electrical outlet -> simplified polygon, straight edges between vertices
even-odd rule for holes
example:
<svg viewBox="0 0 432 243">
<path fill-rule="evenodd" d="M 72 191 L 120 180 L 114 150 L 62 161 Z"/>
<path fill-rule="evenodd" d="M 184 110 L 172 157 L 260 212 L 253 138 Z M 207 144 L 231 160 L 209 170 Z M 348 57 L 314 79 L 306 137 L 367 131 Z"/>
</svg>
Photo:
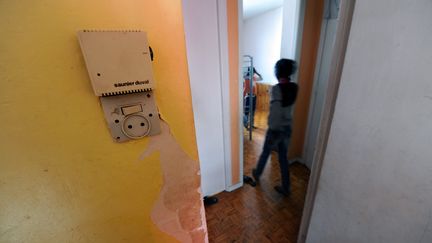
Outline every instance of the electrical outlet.
<svg viewBox="0 0 432 243">
<path fill-rule="evenodd" d="M 148 134 L 151 130 L 151 123 L 144 117 L 145 116 L 132 114 L 125 117 L 124 121 L 123 119 L 122 130 L 123 134 L 132 139 L 136 139 L 144 137 L 148 135 Z"/>
<path fill-rule="evenodd" d="M 153 93 L 151 90 L 146 92 L 116 96 L 104 97 L 100 98 L 104 111 L 105 117 L 107 121 L 114 141 L 118 142 L 122 142 L 134 139 L 138 139 L 147 136 L 155 135 L 160 133 L 159 116 L 154 100 Z"/>
</svg>

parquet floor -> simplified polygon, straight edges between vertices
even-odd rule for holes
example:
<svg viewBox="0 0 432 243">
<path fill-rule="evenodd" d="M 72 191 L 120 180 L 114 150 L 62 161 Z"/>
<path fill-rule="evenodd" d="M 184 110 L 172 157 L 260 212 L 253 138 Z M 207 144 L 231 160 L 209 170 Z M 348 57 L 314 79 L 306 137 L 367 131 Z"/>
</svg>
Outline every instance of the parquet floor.
<svg viewBox="0 0 432 243">
<path fill-rule="evenodd" d="M 220 200 L 217 204 L 206 207 L 207 224 L 209 233 L 209 239 L 210 243 L 227 242 L 264 243 L 269 242 L 286 243 L 296 243 L 304 202 L 310 172 L 306 167 L 299 163 L 294 163 L 290 165 L 290 171 L 292 190 L 291 196 L 288 198 L 282 196 L 274 190 L 274 186 L 280 184 L 280 173 L 277 159 L 277 155 L 274 151 L 270 160 L 267 164 L 264 172 L 260 179 L 260 183 L 256 188 L 246 184 L 243 187 L 232 192 L 223 192 L 215 196 Z M 267 114 L 258 111 L 255 118 L 255 124 L 258 128 L 254 130 L 252 142 L 248 140 L 249 136 L 245 129 L 244 138 L 244 154 L 245 158 L 244 171 L 246 175 L 251 175 L 251 170 L 255 165 L 261 151 L 266 129 L 266 124 Z"/>
</svg>

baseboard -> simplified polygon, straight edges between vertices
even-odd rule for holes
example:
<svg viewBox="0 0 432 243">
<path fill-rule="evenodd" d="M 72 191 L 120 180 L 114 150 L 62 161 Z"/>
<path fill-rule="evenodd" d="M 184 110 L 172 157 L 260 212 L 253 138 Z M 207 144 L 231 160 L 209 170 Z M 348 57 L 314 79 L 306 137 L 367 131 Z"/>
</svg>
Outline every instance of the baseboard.
<svg viewBox="0 0 432 243">
<path fill-rule="evenodd" d="M 240 182 L 236 184 L 228 187 L 226 190 L 226 191 L 231 192 L 242 187 L 243 186 L 243 182 Z"/>
</svg>

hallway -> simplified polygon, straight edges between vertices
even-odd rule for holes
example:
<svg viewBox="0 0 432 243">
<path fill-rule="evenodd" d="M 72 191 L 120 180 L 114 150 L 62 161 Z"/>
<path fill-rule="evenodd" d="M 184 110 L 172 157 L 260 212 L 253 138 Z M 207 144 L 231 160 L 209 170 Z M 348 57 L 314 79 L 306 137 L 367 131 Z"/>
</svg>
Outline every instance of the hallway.
<svg viewBox="0 0 432 243">
<path fill-rule="evenodd" d="M 217 195 L 219 203 L 206 207 L 207 224 L 210 242 L 289 242 L 295 243 L 297 239 L 297 235 L 300 223 L 307 187 L 310 172 L 306 167 L 298 163 L 294 163 L 290 165 L 290 171 L 292 187 L 292 193 L 290 198 L 284 198 L 272 188 L 280 182 L 280 175 L 276 152 L 272 155 L 260 180 L 260 185 L 254 188 L 246 183 L 243 187 L 232 192 L 223 192 Z M 254 130 L 253 137 L 253 141 L 248 141 L 248 133 L 244 129 L 244 150 L 245 162 L 244 167 L 245 175 L 251 175 L 251 170 L 255 165 L 257 159 L 261 151 L 266 129 L 267 113 L 258 110 L 255 119 L 255 124 L 258 128 Z"/>
</svg>

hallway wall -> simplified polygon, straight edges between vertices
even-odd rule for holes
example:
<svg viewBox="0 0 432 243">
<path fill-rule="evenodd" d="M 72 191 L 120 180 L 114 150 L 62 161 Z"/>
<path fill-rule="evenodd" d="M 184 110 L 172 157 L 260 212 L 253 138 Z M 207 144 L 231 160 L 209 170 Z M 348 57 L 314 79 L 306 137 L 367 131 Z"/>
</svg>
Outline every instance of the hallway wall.
<svg viewBox="0 0 432 243">
<path fill-rule="evenodd" d="M 35 1 L 23 0 L 19 1 L 0 1 L 0 78 L 2 86 L 0 90 L 0 116 L 3 138 L 0 142 L 0 242 L 99 242 L 103 243 L 116 242 L 201 242 L 206 240 L 206 229 L 200 190 L 198 157 L 196 145 L 188 75 L 181 7 L 181 0 L 146 1 L 142 0 L 120 1 L 49 0 Z M 161 135 L 120 144 L 113 142 L 106 124 L 98 97 L 94 95 L 76 35 L 79 29 L 131 30 L 140 29 L 148 33 L 149 42 L 155 53 L 153 67 L 156 83 L 155 95 L 160 112 L 167 125 Z M 147 152 L 148 158 L 143 157 L 145 149 L 152 149 Z"/>
<path fill-rule="evenodd" d="M 403 243 L 408 242 L 416 242 L 423 243 L 432 242 L 432 155 L 431 145 L 432 123 L 432 87 L 430 71 L 432 60 L 432 50 L 429 45 L 432 41 L 432 1 L 426 0 L 406 1 L 402 0 L 384 1 L 365 0 L 356 2 L 352 24 L 336 107 L 320 179 L 307 240 L 308 243 L 381 242 Z"/>
</svg>

